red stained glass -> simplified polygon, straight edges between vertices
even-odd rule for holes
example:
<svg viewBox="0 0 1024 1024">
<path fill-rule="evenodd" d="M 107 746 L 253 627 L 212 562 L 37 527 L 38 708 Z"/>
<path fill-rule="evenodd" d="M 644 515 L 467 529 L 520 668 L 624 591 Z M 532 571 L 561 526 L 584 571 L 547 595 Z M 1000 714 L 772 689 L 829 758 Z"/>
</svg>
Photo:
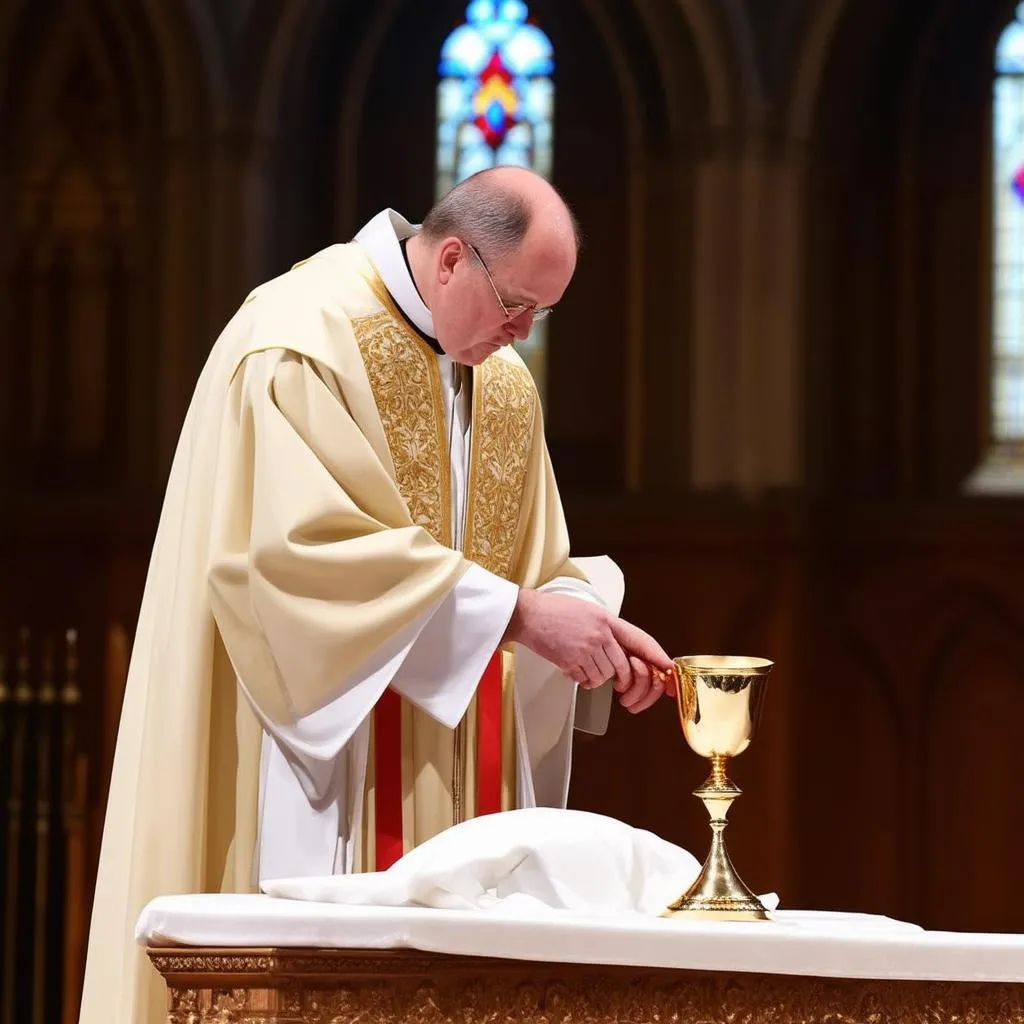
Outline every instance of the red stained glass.
<svg viewBox="0 0 1024 1024">
<path fill-rule="evenodd" d="M 513 76 L 502 60 L 500 53 L 495 51 L 479 76 L 479 85 L 474 104 L 477 112 L 474 122 L 489 146 L 495 150 L 499 148 L 511 128 L 519 122 L 516 115 L 519 105 L 519 97 L 512 84 Z"/>
</svg>

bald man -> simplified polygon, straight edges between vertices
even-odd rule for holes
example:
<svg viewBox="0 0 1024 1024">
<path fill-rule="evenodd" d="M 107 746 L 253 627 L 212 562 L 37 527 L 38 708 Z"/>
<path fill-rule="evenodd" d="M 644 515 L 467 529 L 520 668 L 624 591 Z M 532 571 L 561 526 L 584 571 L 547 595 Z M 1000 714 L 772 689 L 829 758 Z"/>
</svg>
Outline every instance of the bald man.
<svg viewBox="0 0 1024 1024">
<path fill-rule="evenodd" d="M 172 467 L 137 628 L 118 738 L 97 883 L 81 1021 L 85 1024 L 163 1019 L 163 985 L 133 942 L 133 927 L 145 903 L 164 893 L 249 891 L 265 879 L 384 869 L 418 843 L 466 818 L 520 806 L 566 804 L 577 691 L 612 681 L 624 706 L 637 713 L 658 700 L 671 662 L 653 638 L 618 617 L 622 580 L 600 563 L 601 582 L 573 564 L 533 380 L 512 346 L 558 303 L 574 272 L 578 244 L 572 215 L 549 184 L 527 171 L 502 167 L 466 180 L 441 200 L 418 230 L 391 210 L 382 211 L 348 244 L 331 246 L 251 293 L 216 342 L 195 391 Z"/>
</svg>

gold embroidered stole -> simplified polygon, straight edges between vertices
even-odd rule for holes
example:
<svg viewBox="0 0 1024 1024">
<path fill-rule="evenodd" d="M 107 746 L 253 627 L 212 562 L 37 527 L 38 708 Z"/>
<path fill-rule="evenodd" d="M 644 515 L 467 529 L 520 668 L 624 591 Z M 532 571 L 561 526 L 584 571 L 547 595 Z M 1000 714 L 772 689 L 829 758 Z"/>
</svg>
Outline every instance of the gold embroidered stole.
<svg viewBox="0 0 1024 1024">
<path fill-rule="evenodd" d="M 407 324 L 381 282 L 375 275 L 369 282 L 383 309 L 352 323 L 394 464 L 396 481 L 414 522 L 426 529 L 437 542 L 451 547 L 453 534 L 450 459 L 440 376 L 435 353 Z M 499 576 L 509 578 L 519 542 L 523 502 L 535 419 L 536 392 L 526 368 L 495 354 L 473 372 L 471 445 L 468 475 L 464 551 L 466 557 Z M 402 820 L 405 852 L 443 830 L 476 814 L 477 699 L 475 695 L 456 730 L 448 729 L 402 698 Z M 502 809 L 516 807 L 517 773 L 512 655 L 502 651 Z M 372 729 L 357 870 L 375 869 L 374 740 Z"/>
</svg>

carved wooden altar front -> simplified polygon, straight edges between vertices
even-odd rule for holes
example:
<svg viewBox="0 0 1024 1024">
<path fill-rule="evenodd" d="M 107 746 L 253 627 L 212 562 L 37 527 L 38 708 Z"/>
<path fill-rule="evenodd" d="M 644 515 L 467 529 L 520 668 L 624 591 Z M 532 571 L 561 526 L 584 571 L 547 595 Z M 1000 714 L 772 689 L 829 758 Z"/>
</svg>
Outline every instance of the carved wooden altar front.
<svg viewBox="0 0 1024 1024">
<path fill-rule="evenodd" d="M 398 951 L 162 948 L 148 953 L 168 986 L 168 1024 L 202 1024 L 242 1020 L 248 1024 L 339 1024 L 358 1021 L 362 1024 L 483 1024 L 489 1022 L 543 1022 L 547 1024 L 691 1024 L 943 1024 L 1024 1024 L 1024 984 L 864 980 L 547 963 Z"/>
</svg>

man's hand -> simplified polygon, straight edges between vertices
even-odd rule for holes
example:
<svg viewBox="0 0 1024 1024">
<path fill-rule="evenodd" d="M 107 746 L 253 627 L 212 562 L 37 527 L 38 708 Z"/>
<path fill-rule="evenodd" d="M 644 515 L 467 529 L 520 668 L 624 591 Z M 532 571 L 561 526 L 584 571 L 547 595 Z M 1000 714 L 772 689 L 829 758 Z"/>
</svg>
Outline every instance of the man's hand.
<svg viewBox="0 0 1024 1024">
<path fill-rule="evenodd" d="M 655 703 L 665 691 L 674 689 L 674 665 L 662 648 L 648 634 L 593 603 L 564 595 L 550 594 L 522 588 L 503 640 L 521 643 L 550 662 L 584 688 L 593 688 L 614 677 L 614 685 L 623 706 L 633 713 L 643 711 Z"/>
</svg>

